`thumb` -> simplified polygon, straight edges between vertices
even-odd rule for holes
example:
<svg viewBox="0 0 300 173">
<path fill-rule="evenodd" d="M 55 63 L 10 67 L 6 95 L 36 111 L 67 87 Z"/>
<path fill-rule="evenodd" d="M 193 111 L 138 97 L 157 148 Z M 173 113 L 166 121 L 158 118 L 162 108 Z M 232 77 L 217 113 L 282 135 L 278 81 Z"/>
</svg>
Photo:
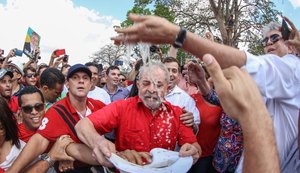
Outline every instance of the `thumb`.
<svg viewBox="0 0 300 173">
<path fill-rule="evenodd" d="M 295 40 L 287 40 L 288 45 L 289 45 L 293 46 L 297 44 L 297 41 Z"/>
<path fill-rule="evenodd" d="M 226 84 L 227 82 L 227 81 L 224 75 L 220 66 L 212 55 L 208 54 L 205 54 L 203 58 L 203 62 L 205 63 L 207 70 L 209 73 L 211 77 L 216 88 L 216 89 L 222 87 L 222 85 Z"/>
</svg>

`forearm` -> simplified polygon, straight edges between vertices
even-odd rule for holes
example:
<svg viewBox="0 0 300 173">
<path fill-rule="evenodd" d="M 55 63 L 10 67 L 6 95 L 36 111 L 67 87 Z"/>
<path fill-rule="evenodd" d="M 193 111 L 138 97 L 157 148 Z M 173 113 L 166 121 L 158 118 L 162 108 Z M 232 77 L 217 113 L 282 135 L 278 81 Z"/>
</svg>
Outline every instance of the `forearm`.
<svg viewBox="0 0 300 173">
<path fill-rule="evenodd" d="M 203 81 L 199 81 L 196 83 L 197 87 L 200 91 L 203 96 L 208 95 L 210 91 L 210 87 L 207 81 L 205 80 Z"/>
<path fill-rule="evenodd" d="M 99 163 L 94 159 L 93 158 L 92 153 L 92 149 L 83 144 L 73 143 L 72 143 L 67 146 L 66 151 L 67 154 L 75 159 L 88 164 L 93 165 L 99 165 Z"/>
<path fill-rule="evenodd" d="M 250 110 L 251 114 L 245 116 L 241 115 L 239 122 L 241 125 L 243 131 L 244 143 L 244 155 L 243 172 L 253 172 L 254 167 L 257 173 L 270 172 L 274 173 L 279 172 L 279 162 L 277 149 L 275 141 L 274 131 L 272 121 L 265 108 L 259 109 L 261 108 L 254 108 L 259 110 L 257 116 L 252 115 L 256 113 Z"/>
<path fill-rule="evenodd" d="M 41 160 L 39 160 L 39 161 L 32 165 L 23 172 L 25 173 L 46 173 L 50 167 L 47 161 Z"/>
<path fill-rule="evenodd" d="M 13 164 L 9 169 L 10 172 L 18 172 L 20 171 L 28 165 L 41 154 L 45 151 L 49 143 L 49 141 L 45 138 L 43 137 L 39 134 L 35 134 L 35 135 L 31 137 L 31 138 Z"/>
<path fill-rule="evenodd" d="M 77 133 L 79 139 L 84 143 L 90 148 L 94 148 L 96 146 L 97 140 L 100 138 L 104 138 L 102 137 L 101 137 L 95 129 L 92 122 L 87 118 L 85 118 L 81 120 L 76 124 L 75 129 Z"/>
<path fill-rule="evenodd" d="M 241 67 L 246 64 L 246 56 L 244 52 L 239 50 L 235 48 L 220 44 L 201 37 L 193 33 L 189 32 L 187 32 L 186 38 L 185 40 L 182 48 L 188 52 L 196 56 L 202 60 L 202 57 L 206 54 L 212 54 L 216 59 L 222 68 L 226 68 L 232 66 L 236 66 Z M 180 29 L 179 26 L 173 25 L 172 24 L 169 28 L 170 37 L 169 36 L 171 42 L 170 45 L 174 43 L 178 33 Z"/>
<path fill-rule="evenodd" d="M 202 38 L 197 35 L 193 33 L 187 32 L 187 37 L 183 45 L 183 49 L 193 54 L 198 57 L 202 60 L 202 57 L 206 54 L 212 54 L 216 59 L 220 65 L 222 69 L 227 68 L 231 66 L 236 66 L 241 67 L 246 64 L 246 56 L 244 52 L 243 51 L 239 51 L 238 49 L 227 46 Z"/>
</svg>

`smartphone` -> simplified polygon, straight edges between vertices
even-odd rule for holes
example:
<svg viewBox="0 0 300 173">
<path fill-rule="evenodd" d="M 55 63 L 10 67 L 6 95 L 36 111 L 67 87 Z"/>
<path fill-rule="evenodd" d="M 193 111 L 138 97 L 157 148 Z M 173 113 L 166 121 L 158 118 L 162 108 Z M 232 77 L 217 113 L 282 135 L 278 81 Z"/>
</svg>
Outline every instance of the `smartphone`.
<svg viewBox="0 0 300 173">
<path fill-rule="evenodd" d="M 69 55 L 64 55 L 63 60 L 63 62 L 68 62 Z"/>
<path fill-rule="evenodd" d="M 281 27 L 282 38 L 285 40 L 288 40 L 291 32 L 290 27 L 289 29 L 288 25 L 284 19 L 282 19 L 282 27 L 281 25 L 282 29 Z"/>
<path fill-rule="evenodd" d="M 114 65 L 117 66 L 122 66 L 123 65 L 123 61 L 117 60 L 115 60 Z"/>
<path fill-rule="evenodd" d="M 55 51 L 55 54 L 56 56 L 65 55 L 65 49 L 59 49 Z"/>
<path fill-rule="evenodd" d="M 21 57 L 23 53 L 24 52 L 16 48 L 15 50 L 15 54 L 16 56 L 20 56 Z"/>
<path fill-rule="evenodd" d="M 103 67 L 103 65 L 102 64 L 98 64 L 98 75 L 102 75 Z"/>
</svg>

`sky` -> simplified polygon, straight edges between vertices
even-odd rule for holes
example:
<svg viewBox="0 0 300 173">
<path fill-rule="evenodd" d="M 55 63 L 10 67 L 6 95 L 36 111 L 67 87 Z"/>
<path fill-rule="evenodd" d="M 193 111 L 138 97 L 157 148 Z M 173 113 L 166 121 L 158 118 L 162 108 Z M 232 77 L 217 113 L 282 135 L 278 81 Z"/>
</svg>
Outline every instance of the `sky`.
<svg viewBox="0 0 300 173">
<path fill-rule="evenodd" d="M 110 37 L 116 35 L 112 26 L 118 25 L 126 19 L 126 14 L 133 6 L 135 0 L 46 0 L 0 0 L 0 21 L 1 25 L 0 40 L 0 49 L 5 49 L 5 55 L 13 48 L 23 49 L 26 33 L 29 26 L 42 37 L 40 42 L 42 62 L 48 63 L 53 50 L 58 49 L 66 49 L 66 53 L 70 56 L 69 61 L 70 64 L 90 62 L 90 56 L 104 45 L 112 43 Z M 295 22 L 298 29 L 300 28 L 300 0 L 272 0 L 276 5 L 278 10 Z M 23 57 L 14 57 L 12 61 L 17 61 L 26 62 L 28 59 L 24 54 Z"/>
</svg>

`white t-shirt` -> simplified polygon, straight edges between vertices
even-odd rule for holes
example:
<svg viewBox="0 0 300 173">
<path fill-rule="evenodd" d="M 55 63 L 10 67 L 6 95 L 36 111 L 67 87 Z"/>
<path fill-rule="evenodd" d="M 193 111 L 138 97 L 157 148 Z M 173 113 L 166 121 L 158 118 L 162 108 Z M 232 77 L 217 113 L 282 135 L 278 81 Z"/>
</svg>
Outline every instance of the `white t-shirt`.
<svg viewBox="0 0 300 173">
<path fill-rule="evenodd" d="M 102 102 L 107 105 L 110 103 L 111 103 L 110 97 L 108 93 L 103 89 L 96 86 L 95 86 L 94 90 L 90 91 L 89 92 L 87 96 L 89 98 L 91 98 L 96 100 L 100 100 Z"/>
</svg>

